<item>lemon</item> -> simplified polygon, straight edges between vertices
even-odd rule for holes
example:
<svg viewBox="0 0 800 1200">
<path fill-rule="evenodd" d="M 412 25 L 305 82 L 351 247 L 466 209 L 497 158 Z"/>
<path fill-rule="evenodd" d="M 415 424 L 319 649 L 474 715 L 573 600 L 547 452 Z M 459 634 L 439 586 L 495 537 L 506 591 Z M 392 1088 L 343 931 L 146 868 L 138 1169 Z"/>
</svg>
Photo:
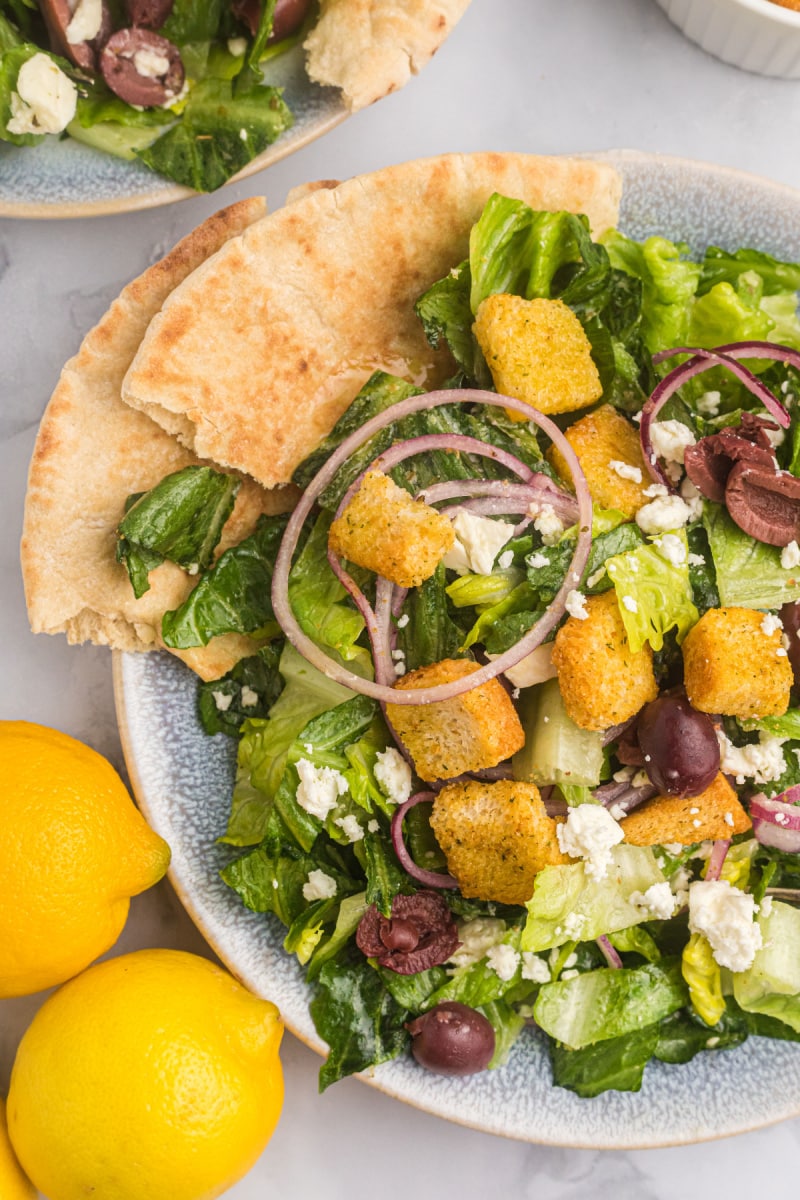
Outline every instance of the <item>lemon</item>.
<svg viewBox="0 0 800 1200">
<path fill-rule="evenodd" d="M 135 807 L 120 777 L 105 758 L 80 742 L 55 730 L 27 722 L 0 721 L 0 998 L 30 993 L 70 979 L 115 943 L 126 921 L 130 897 L 148 888 L 164 875 L 169 861 L 169 847 L 148 825 Z"/>
<path fill-rule="evenodd" d="M 33 1187 L 23 1174 L 9 1141 L 6 1127 L 4 1102 L 0 1099 L 0 1196 L 5 1200 L 35 1200 L 35 1191 Z"/>
<path fill-rule="evenodd" d="M 175 950 L 143 950 L 101 962 L 67 983 L 45 1002 L 21 1040 L 12 1072 L 8 1101 L 9 1134 L 20 1164 L 48 1200 L 157 1200 L 212 1200 L 232 1185 L 254 1164 L 277 1123 L 284 1095 L 278 1049 L 283 1029 L 276 1006 L 253 995 L 223 969 L 198 956 Z"/>
</svg>

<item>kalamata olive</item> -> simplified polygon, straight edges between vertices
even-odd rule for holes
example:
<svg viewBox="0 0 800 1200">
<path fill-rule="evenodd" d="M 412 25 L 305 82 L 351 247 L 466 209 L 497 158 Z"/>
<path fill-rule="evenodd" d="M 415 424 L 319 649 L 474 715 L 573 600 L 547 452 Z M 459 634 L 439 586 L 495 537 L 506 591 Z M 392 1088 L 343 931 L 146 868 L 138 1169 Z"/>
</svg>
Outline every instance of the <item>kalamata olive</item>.
<svg viewBox="0 0 800 1200">
<path fill-rule="evenodd" d="M 74 17 L 78 14 L 79 4 L 68 0 L 40 0 L 40 8 L 48 33 L 51 49 L 69 60 L 83 70 L 95 71 L 97 62 L 97 51 L 106 41 L 112 31 L 112 18 L 107 0 L 101 0 L 99 16 L 99 26 L 92 32 L 92 36 L 78 41 L 70 41 L 67 31 Z"/>
<path fill-rule="evenodd" d="M 400 918 L 390 920 L 380 927 L 379 936 L 385 948 L 391 951 L 399 951 L 408 952 L 416 949 L 420 940 L 420 934 L 415 922 Z"/>
<path fill-rule="evenodd" d="M 454 1076 L 464 1076 L 484 1070 L 492 1059 L 495 1047 L 495 1035 L 490 1021 L 476 1010 L 457 1002 L 443 1002 L 405 1026 L 412 1035 L 412 1053 L 421 1066 L 433 1072 Z"/>
<path fill-rule="evenodd" d="M 694 709 L 684 695 L 663 695 L 643 708 L 637 723 L 637 736 L 644 760 L 644 768 L 652 783 L 664 794 L 680 796 L 697 796 L 708 787 L 719 772 L 720 750 L 713 723 L 708 715 Z"/>
<path fill-rule="evenodd" d="M 788 602 L 780 609 L 779 614 L 788 643 L 787 651 L 790 664 L 793 670 L 795 686 L 800 686 L 800 602 Z"/>
<path fill-rule="evenodd" d="M 171 13 L 174 6 L 174 0 L 126 0 L 126 8 L 130 25 L 157 31 L 164 24 Z"/>
<path fill-rule="evenodd" d="M 100 67 L 104 78 L 110 89 L 128 104 L 144 107 L 158 107 L 168 103 L 180 93 L 184 80 L 184 68 L 178 48 L 166 39 L 148 30 L 129 28 L 117 31 L 109 38 L 100 55 Z"/>
<path fill-rule="evenodd" d="M 277 0 L 273 18 L 273 25 L 269 40 L 270 44 L 281 40 L 295 33 L 301 26 L 310 8 L 310 0 Z M 249 30 L 254 37 L 259 27 L 261 8 L 260 0 L 232 0 L 231 7 L 234 14 Z"/>
</svg>

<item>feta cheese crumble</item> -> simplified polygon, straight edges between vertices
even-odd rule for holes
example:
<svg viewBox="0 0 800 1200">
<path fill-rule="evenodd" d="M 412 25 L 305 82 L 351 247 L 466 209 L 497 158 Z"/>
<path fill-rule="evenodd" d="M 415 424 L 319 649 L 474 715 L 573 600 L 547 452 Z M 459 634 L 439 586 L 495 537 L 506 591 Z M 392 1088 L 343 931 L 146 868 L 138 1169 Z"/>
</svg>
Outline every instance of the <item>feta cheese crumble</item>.
<svg viewBox="0 0 800 1200">
<path fill-rule="evenodd" d="M 132 60 L 137 74 L 144 78 L 160 78 L 166 75 L 169 70 L 169 58 L 149 48 L 143 48 L 135 52 Z"/>
<path fill-rule="evenodd" d="M 775 633 L 783 630 L 783 625 L 779 616 L 771 613 L 766 613 L 763 618 L 761 624 L 761 630 L 765 635 L 770 636 Z"/>
<path fill-rule="evenodd" d="M 622 604 L 626 610 L 634 614 L 638 613 L 638 604 L 634 597 L 625 594 L 622 598 Z"/>
<path fill-rule="evenodd" d="M 670 918 L 673 914 L 675 906 L 675 900 L 669 882 L 665 881 L 653 884 L 643 893 L 638 891 L 632 892 L 628 898 L 630 903 L 641 910 L 648 918 L 665 920 Z"/>
<path fill-rule="evenodd" d="M 345 794 L 348 789 L 347 782 L 340 772 L 328 766 L 316 767 L 310 760 L 300 759 L 295 764 L 300 780 L 296 793 L 297 802 L 305 811 L 323 821 L 336 806 L 339 797 Z"/>
<path fill-rule="evenodd" d="M 640 468 L 620 460 L 612 460 L 609 461 L 609 466 L 620 478 L 633 481 L 640 484 L 642 481 L 642 473 Z"/>
<path fill-rule="evenodd" d="M 102 0 L 78 0 L 78 3 L 66 28 L 65 32 L 68 43 L 74 45 L 95 39 L 100 32 L 102 23 Z"/>
<path fill-rule="evenodd" d="M 691 518 L 691 510 L 689 506 L 679 495 L 659 495 L 658 497 L 642 507 L 636 512 L 635 519 L 638 526 L 647 534 L 661 534 L 684 526 Z"/>
<path fill-rule="evenodd" d="M 219 712 L 225 712 L 230 708 L 232 701 L 232 696 L 217 690 L 211 692 L 215 706 Z"/>
<path fill-rule="evenodd" d="M 411 767 L 395 747 L 389 747 L 377 754 L 374 770 L 376 779 L 382 791 L 394 804 L 402 804 L 411 796 L 412 777 Z"/>
<path fill-rule="evenodd" d="M 508 522 L 475 515 L 461 509 L 453 519 L 452 523 L 456 538 L 454 545 L 443 558 L 444 565 L 462 575 L 471 572 L 482 575 L 491 574 L 496 556 L 512 535 L 514 529 Z"/>
<path fill-rule="evenodd" d="M 460 924 L 458 932 L 459 945 L 447 961 L 458 968 L 471 966 L 485 956 L 490 948 L 501 942 L 506 930 L 505 922 L 499 918 L 481 917 Z"/>
<path fill-rule="evenodd" d="M 782 549 L 780 557 L 781 566 L 785 569 L 792 569 L 800 565 L 800 547 L 796 540 L 792 540 Z"/>
<path fill-rule="evenodd" d="M 549 565 L 550 559 L 544 554 L 540 552 L 534 552 L 527 558 L 528 565 L 536 569 Z"/>
<path fill-rule="evenodd" d="M 309 901 L 334 898 L 337 891 L 337 885 L 335 880 L 320 869 L 314 869 L 309 872 L 307 881 L 303 886 L 302 891 L 304 898 Z"/>
<path fill-rule="evenodd" d="M 603 879 L 612 860 L 611 848 L 623 840 L 623 832 L 620 826 L 602 805 L 592 804 L 583 804 L 570 810 L 566 823 L 557 825 L 556 833 L 560 850 L 571 857 L 584 859 L 584 871 L 588 877 L 595 880 Z"/>
<path fill-rule="evenodd" d="M 553 509 L 552 505 L 544 504 L 540 505 L 532 505 L 529 511 L 533 518 L 534 529 L 541 535 L 545 545 L 553 545 L 559 540 L 564 529 L 564 525 Z"/>
<path fill-rule="evenodd" d="M 722 730 L 717 730 L 717 737 L 720 747 L 720 770 L 726 774 L 733 775 L 740 786 L 750 777 L 756 784 L 764 784 L 778 780 L 786 768 L 782 745 L 787 739 L 772 736 L 762 730 L 759 735 L 759 743 L 736 747 Z"/>
<path fill-rule="evenodd" d="M 512 667 L 507 669 L 503 674 L 517 689 L 530 687 L 556 677 L 557 672 L 552 660 L 553 643 L 544 643 L 536 648 Z M 499 656 L 495 654 L 487 654 L 488 659 L 493 660 Z"/>
<path fill-rule="evenodd" d="M 11 117 L 6 126 L 8 132 L 18 135 L 34 134 L 35 135 L 61 133 L 75 116 L 77 100 L 77 90 L 74 84 L 47 54 L 37 52 L 19 68 L 16 89 L 10 96 Z"/>
<path fill-rule="evenodd" d="M 586 600 L 585 595 L 576 589 L 572 589 L 567 594 L 565 606 L 567 612 L 573 617 L 580 620 L 587 620 L 589 615 L 586 607 Z"/>
<path fill-rule="evenodd" d="M 341 829 L 347 838 L 349 843 L 352 844 L 363 839 L 364 835 L 364 831 L 355 815 L 348 814 L 342 817 L 335 818 L 333 823 Z"/>
<path fill-rule="evenodd" d="M 678 420 L 673 420 L 657 421 L 652 423 L 650 429 L 651 442 L 657 456 L 668 463 L 677 463 L 683 465 L 686 447 L 696 444 L 695 434 L 684 424 Z"/>
<path fill-rule="evenodd" d="M 504 570 L 510 568 L 514 560 L 514 553 L 512 549 L 501 553 L 497 560 L 497 565 Z"/>
<path fill-rule="evenodd" d="M 546 961 L 533 952 L 527 951 L 522 953 L 522 962 L 521 975 L 523 979 L 536 983 L 543 984 L 550 982 L 551 973 Z"/>
<path fill-rule="evenodd" d="M 243 707 L 250 707 L 255 706 L 258 702 L 258 693 L 253 689 L 246 685 L 243 685 L 241 692 L 241 703 Z"/>
<path fill-rule="evenodd" d="M 487 963 L 503 982 L 509 982 L 514 976 L 520 963 L 520 954 L 509 945 L 502 943 L 491 946 L 486 955 Z"/>
<path fill-rule="evenodd" d="M 667 533 L 660 537 L 655 538 L 653 543 L 661 556 L 675 567 L 681 566 L 687 559 L 687 552 L 683 540 L 674 533 Z"/>
<path fill-rule="evenodd" d="M 756 953 L 762 946 L 761 930 L 755 920 L 755 901 L 753 896 L 740 890 L 723 880 L 693 882 L 689 888 L 689 930 L 704 935 L 710 944 L 714 959 L 718 964 L 735 972 L 746 970 L 752 965 Z"/>
</svg>

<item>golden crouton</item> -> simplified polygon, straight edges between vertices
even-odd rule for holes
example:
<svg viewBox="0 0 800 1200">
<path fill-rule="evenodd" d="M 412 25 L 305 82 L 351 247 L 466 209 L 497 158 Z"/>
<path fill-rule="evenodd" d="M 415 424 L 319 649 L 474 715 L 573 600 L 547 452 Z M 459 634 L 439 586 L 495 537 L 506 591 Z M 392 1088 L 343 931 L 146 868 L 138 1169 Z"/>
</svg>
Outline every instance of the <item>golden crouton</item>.
<svg viewBox="0 0 800 1200">
<path fill-rule="evenodd" d="M 329 545 L 335 554 L 381 575 L 402 587 L 415 587 L 431 576 L 442 558 L 453 547 L 455 536 L 450 520 L 422 501 L 414 499 L 382 472 L 373 471 L 367 473 L 348 505 L 332 524 L 329 533 Z"/>
<path fill-rule="evenodd" d="M 588 406 L 602 395 L 602 387 L 597 369 L 591 355 L 591 346 L 580 322 L 571 309 L 560 300 L 538 299 L 528 300 L 508 294 L 496 294 L 486 298 L 479 306 L 473 328 L 489 367 L 498 392 L 527 402 L 546 414 L 568 412 Z M 510 416 L 523 419 L 512 412 Z"/>
<path fill-rule="evenodd" d="M 734 716 L 741 719 L 783 714 L 788 708 L 793 675 L 782 641 L 780 628 L 771 631 L 771 622 L 762 612 L 749 608 L 729 607 L 708 610 L 688 633 L 682 645 L 685 686 L 690 703 L 700 711 Z"/>
<path fill-rule="evenodd" d="M 511 756 L 524 744 L 525 736 L 514 706 L 502 684 L 496 678 L 452 699 L 419 706 L 387 704 L 387 718 L 411 755 L 418 775 L 429 782 L 496 765 Z M 410 672 L 395 685 L 398 690 L 431 687 L 459 679 L 479 669 L 479 665 L 468 660 L 445 660 Z"/>
<path fill-rule="evenodd" d="M 602 507 L 617 509 L 630 518 L 649 500 L 644 491 L 652 482 L 648 474 L 641 448 L 638 432 L 628 420 L 609 404 L 605 404 L 576 422 L 564 432 L 581 465 L 594 501 Z M 547 454 L 548 459 L 559 475 L 567 484 L 571 483 L 571 475 L 564 456 L 552 445 Z"/>
<path fill-rule="evenodd" d="M 560 851 L 556 837 L 556 822 L 549 817 L 535 785 L 513 781 L 489 783 L 471 781 L 447 784 L 438 794 L 432 806 L 431 827 L 447 859 L 449 872 L 457 879 L 463 896 L 521 905 L 532 897 L 535 875 L 545 867 L 570 861 Z"/>
<path fill-rule="evenodd" d="M 646 703 L 656 698 L 658 691 L 652 664 L 652 650 L 647 642 L 638 652 L 631 651 L 614 588 L 599 595 L 586 597 L 585 604 L 588 616 L 585 620 L 572 616 L 558 632 L 554 642 L 552 661 L 557 671 L 559 686 L 567 713 L 576 724 L 587 730 L 603 730 L 633 716 Z"/>
<path fill-rule="evenodd" d="M 727 840 L 751 827 L 750 819 L 724 775 L 720 773 L 702 793 L 694 797 L 658 796 L 642 804 L 620 822 L 627 843 L 634 845 L 647 846 L 672 843 L 689 845 L 705 840 Z"/>
</svg>

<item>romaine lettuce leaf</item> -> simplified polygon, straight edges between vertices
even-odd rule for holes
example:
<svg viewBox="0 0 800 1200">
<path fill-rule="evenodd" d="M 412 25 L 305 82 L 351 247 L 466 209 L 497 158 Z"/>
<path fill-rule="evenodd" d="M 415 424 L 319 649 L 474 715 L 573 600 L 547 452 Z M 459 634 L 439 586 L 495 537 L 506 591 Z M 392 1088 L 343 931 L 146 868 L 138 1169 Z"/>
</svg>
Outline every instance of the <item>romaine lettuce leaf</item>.
<svg viewBox="0 0 800 1200">
<path fill-rule="evenodd" d="M 638 1031 L 660 1020 L 685 1005 L 689 996 L 677 960 L 666 960 L 636 968 L 600 968 L 542 986 L 534 1004 L 534 1018 L 546 1033 L 572 1050 Z"/>
<path fill-rule="evenodd" d="M 407 1010 L 398 1005 L 375 970 L 365 962 L 350 964 L 328 961 L 318 975 L 318 989 L 310 1005 L 310 1012 L 318 1033 L 329 1045 L 329 1054 L 320 1071 L 319 1080 L 320 1092 L 343 1077 L 394 1058 L 408 1046 L 409 1036 L 404 1027 L 409 1014 Z"/>
<path fill-rule="evenodd" d="M 686 344 L 689 325 L 690 307 L 700 279 L 701 267 L 685 258 L 686 246 L 657 236 L 648 237 L 643 243 L 634 242 L 615 229 L 602 236 L 602 241 L 608 253 L 612 265 L 642 280 L 643 286 L 642 317 L 641 327 L 645 344 L 651 353 L 672 347 Z"/>
<path fill-rule="evenodd" d="M 607 1039 L 579 1049 L 569 1049 L 558 1042 L 549 1042 L 554 1084 L 572 1091 L 582 1098 L 591 1098 L 609 1090 L 635 1092 L 640 1090 L 645 1066 L 655 1052 L 659 1039 L 659 1024 L 653 1024 L 641 1029 L 635 1029 L 621 1036 Z"/>
<path fill-rule="evenodd" d="M 240 482 L 235 476 L 223 473 L 210 467 L 191 466 L 167 476 L 148 492 L 129 498 L 125 514 L 117 529 L 116 560 L 126 566 L 137 599 L 149 589 L 148 572 L 167 558 L 194 574 L 210 566 L 224 526 L 233 509 Z"/>
<path fill-rule="evenodd" d="M 291 607 L 302 630 L 319 645 L 334 650 L 346 662 L 356 661 L 352 668 L 363 675 L 371 672 L 371 660 L 367 651 L 355 644 L 364 627 L 364 620 L 360 613 L 348 603 L 342 603 L 346 595 L 345 589 L 333 573 L 327 558 L 328 536 L 333 514 L 323 512 L 317 519 L 302 549 L 290 570 L 288 591 Z"/>
<path fill-rule="evenodd" d="M 179 607 L 165 613 L 162 619 L 162 635 L 165 645 L 176 648 L 206 645 L 212 637 L 231 632 L 256 633 L 263 630 L 273 635 L 280 631 L 275 623 L 271 600 L 271 585 L 275 558 L 286 524 L 286 516 L 261 516 L 254 533 L 223 553 Z"/>
<path fill-rule="evenodd" d="M 734 998 L 745 1012 L 762 1014 L 786 1023 L 796 1032 L 800 1033 L 800 910 L 778 901 L 773 901 L 769 915 L 759 915 L 758 921 L 762 934 L 763 944 L 749 970 L 732 974 Z"/>
<path fill-rule="evenodd" d="M 632 651 L 637 652 L 648 641 L 654 650 L 662 649 L 666 632 L 674 627 L 679 644 L 699 618 L 699 613 L 691 599 L 688 566 L 688 546 L 685 531 L 680 529 L 673 535 L 680 539 L 684 548 L 684 562 L 676 565 L 660 553 L 656 545 L 648 544 L 611 558 L 605 564 L 606 570 L 614 585 L 621 615 Z"/>
<path fill-rule="evenodd" d="M 589 940 L 642 922 L 642 912 L 627 900 L 633 892 L 644 892 L 652 885 L 664 880 L 651 849 L 620 844 L 612 850 L 612 862 L 604 879 L 594 880 L 587 877 L 582 863 L 546 867 L 536 876 L 533 898 L 527 903 L 528 917 L 521 938 L 521 949 L 539 951 L 558 946 L 570 940 Z"/>
<path fill-rule="evenodd" d="M 723 506 L 707 501 L 704 506 L 703 521 L 713 558 L 720 601 L 723 606 L 739 606 L 757 609 L 777 609 L 786 602 L 800 598 L 800 572 L 782 567 L 780 561 L 781 549 L 754 540 L 734 523 Z"/>
<path fill-rule="evenodd" d="M 762 282 L 765 295 L 794 294 L 800 287 L 800 263 L 781 262 L 768 254 L 749 248 L 741 248 L 732 253 L 715 246 L 709 246 L 705 252 L 702 265 L 702 275 L 697 295 L 703 295 L 717 284 L 724 281 L 735 285 L 744 272 L 754 272 L 758 274 Z"/>
<path fill-rule="evenodd" d="M 221 679 L 201 683 L 198 690 L 198 713 L 203 727 L 208 734 L 224 733 L 237 738 L 245 720 L 255 718 L 265 719 L 283 689 L 283 680 L 279 671 L 279 663 L 284 641 L 280 640 L 263 646 L 256 654 L 241 660 Z"/>
</svg>

